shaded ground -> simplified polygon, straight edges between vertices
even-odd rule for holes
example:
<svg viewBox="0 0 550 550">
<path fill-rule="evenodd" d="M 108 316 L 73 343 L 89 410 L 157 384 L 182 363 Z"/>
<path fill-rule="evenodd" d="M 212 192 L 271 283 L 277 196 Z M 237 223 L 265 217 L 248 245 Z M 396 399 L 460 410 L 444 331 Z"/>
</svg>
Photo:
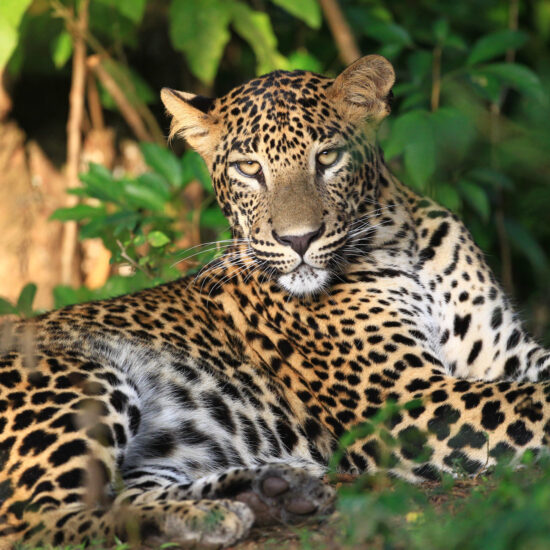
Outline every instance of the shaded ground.
<svg viewBox="0 0 550 550">
<path fill-rule="evenodd" d="M 307 550 L 311 549 L 320 550 L 336 550 L 346 547 L 355 550 L 377 550 L 383 547 L 383 540 L 362 544 L 353 543 L 348 546 L 345 539 L 341 513 L 337 512 L 323 522 L 306 522 L 296 525 L 285 525 L 257 528 L 253 529 L 246 540 L 229 548 L 232 550 Z M 445 505 L 445 511 L 453 513 L 470 494 L 474 488 L 482 486 L 490 490 L 491 482 L 486 479 L 475 478 L 471 479 L 456 481 L 451 488 L 444 488 L 440 483 L 428 482 L 421 484 L 421 489 L 435 509 L 440 509 Z M 385 481 L 380 486 L 366 489 L 377 492 L 392 490 Z M 353 478 L 347 482 L 337 483 L 338 487 L 349 486 Z M 418 518 L 414 514 L 411 516 L 407 515 L 407 521 L 414 521 Z"/>
</svg>

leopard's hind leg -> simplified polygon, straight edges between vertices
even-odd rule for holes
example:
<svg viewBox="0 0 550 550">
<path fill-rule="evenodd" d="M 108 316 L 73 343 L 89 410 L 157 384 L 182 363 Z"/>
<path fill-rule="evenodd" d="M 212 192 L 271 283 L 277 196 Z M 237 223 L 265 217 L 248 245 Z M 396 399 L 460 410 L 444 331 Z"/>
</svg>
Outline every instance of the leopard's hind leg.
<svg viewBox="0 0 550 550">
<path fill-rule="evenodd" d="M 101 541 L 107 548 L 114 544 L 117 539 L 138 546 L 142 544 L 154 546 L 167 542 L 177 543 L 181 548 L 220 548 L 234 543 L 246 535 L 254 520 L 254 514 L 246 504 L 229 500 L 162 500 L 157 498 L 149 499 L 147 494 L 142 494 L 141 503 L 122 504 L 107 508 L 92 508 L 80 503 L 54 510 L 25 513 L 22 519 L 27 528 L 21 533 L 9 533 L 10 527 L 0 540 L 0 550 L 7 550 L 16 542 L 21 542 L 30 548 L 48 543 L 57 546 L 86 542 Z"/>
</svg>

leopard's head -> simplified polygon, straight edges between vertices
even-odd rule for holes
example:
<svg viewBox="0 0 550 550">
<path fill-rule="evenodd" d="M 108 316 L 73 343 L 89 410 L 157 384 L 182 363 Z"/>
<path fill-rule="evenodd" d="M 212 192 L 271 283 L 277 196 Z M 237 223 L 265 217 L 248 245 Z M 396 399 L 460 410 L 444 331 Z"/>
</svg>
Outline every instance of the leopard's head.
<svg viewBox="0 0 550 550">
<path fill-rule="evenodd" d="M 346 257 L 367 240 L 368 213 L 376 202 L 378 178 L 375 131 L 380 122 L 389 112 L 389 94 L 395 78 L 391 64 L 383 57 L 372 55 L 359 59 L 334 79 L 303 71 L 276 71 L 239 86 L 221 98 L 212 99 L 164 88 L 160 95 L 172 118 L 171 134 L 183 136 L 192 147 L 201 154 L 209 169 L 220 206 L 230 222 L 235 236 L 247 240 L 252 261 L 292 294 L 301 295 L 316 293 L 328 285 Z"/>
</svg>

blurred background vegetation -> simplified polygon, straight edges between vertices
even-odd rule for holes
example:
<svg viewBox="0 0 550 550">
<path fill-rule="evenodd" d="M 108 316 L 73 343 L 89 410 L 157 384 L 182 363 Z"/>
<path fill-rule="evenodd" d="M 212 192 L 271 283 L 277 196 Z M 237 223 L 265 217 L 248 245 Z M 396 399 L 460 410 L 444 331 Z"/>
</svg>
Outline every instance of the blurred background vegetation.
<svg viewBox="0 0 550 550">
<path fill-rule="evenodd" d="M 380 53 L 392 61 L 397 73 L 393 113 L 380 129 L 380 142 L 396 175 L 420 192 L 430 195 L 463 218 L 508 292 L 512 295 L 533 334 L 550 345 L 550 101 L 550 0 L 465 0 L 461 2 L 370 0 L 4 0 L 0 1 L 0 296 L 0 313 L 27 316 L 50 307 L 132 291 L 197 269 L 223 248 L 223 244 L 198 247 L 199 243 L 230 238 L 227 224 L 217 207 L 203 162 L 181 143 L 165 144 L 169 124 L 157 94 L 162 86 L 218 96 L 253 76 L 277 69 L 306 69 L 333 76 L 361 54 Z"/>
</svg>

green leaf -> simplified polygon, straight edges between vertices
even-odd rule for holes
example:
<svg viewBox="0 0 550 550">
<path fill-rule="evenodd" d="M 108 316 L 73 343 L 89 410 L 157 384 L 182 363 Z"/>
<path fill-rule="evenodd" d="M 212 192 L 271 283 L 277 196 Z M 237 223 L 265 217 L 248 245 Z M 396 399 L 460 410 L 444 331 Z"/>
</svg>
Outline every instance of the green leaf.
<svg viewBox="0 0 550 550">
<path fill-rule="evenodd" d="M 204 189 L 210 192 L 213 190 L 209 172 L 203 160 L 198 153 L 188 150 L 185 153 L 182 159 L 182 167 L 183 173 L 182 175 L 183 185 L 187 185 L 191 181 L 195 179 L 199 181 Z"/>
<path fill-rule="evenodd" d="M 141 22 L 145 9 L 147 0 L 116 0 L 114 4 L 120 13 L 137 24 Z"/>
<path fill-rule="evenodd" d="M 527 34 L 521 31 L 505 30 L 501 30 L 482 37 L 475 43 L 467 60 L 467 65 L 472 66 L 476 64 L 490 60 L 502 55 L 508 50 L 517 49 L 521 47 L 527 41 Z"/>
<path fill-rule="evenodd" d="M 29 283 L 24 286 L 18 298 L 16 305 L 17 310 L 21 313 L 26 317 L 31 317 L 33 312 L 32 308 L 32 304 L 36 295 L 37 287 L 34 283 Z"/>
<path fill-rule="evenodd" d="M 547 98 L 546 93 L 537 75 L 527 67 L 523 65 L 515 63 L 497 63 L 485 66 L 482 70 L 484 73 L 495 77 L 505 84 L 515 89 L 542 102 L 546 102 Z"/>
<path fill-rule="evenodd" d="M 319 29 L 322 22 L 322 17 L 320 8 L 317 0 L 270 0 L 275 4 L 284 9 L 296 17 L 301 19 L 314 29 Z"/>
<path fill-rule="evenodd" d="M 466 43 L 462 37 L 454 33 L 450 33 L 446 38 L 444 44 L 446 48 L 452 48 L 462 52 L 466 51 L 468 48 Z"/>
<path fill-rule="evenodd" d="M 131 242 L 132 242 L 133 245 L 137 247 L 142 246 L 146 241 L 145 237 L 143 234 L 139 234 L 134 237 Z"/>
<path fill-rule="evenodd" d="M 66 31 L 62 31 L 54 40 L 52 44 L 52 57 L 55 67 L 59 69 L 64 66 L 71 56 L 73 50 L 72 39 L 70 34 Z"/>
<path fill-rule="evenodd" d="M 498 79 L 481 71 L 475 71 L 470 74 L 471 82 L 477 93 L 483 98 L 494 103 L 498 103 L 500 100 L 502 90 L 502 86 Z"/>
<path fill-rule="evenodd" d="M 403 153 L 405 166 L 411 182 L 419 189 L 424 189 L 428 181 L 435 171 L 435 143 L 429 114 L 422 110 L 416 110 L 407 113 L 398 118 L 392 126 L 390 137 L 385 147 L 388 158 Z"/>
<path fill-rule="evenodd" d="M 124 230 L 132 231 L 143 219 L 143 213 L 126 210 L 122 210 L 106 216 L 105 216 L 102 223 L 106 226 L 111 225 L 115 226 L 114 234 L 120 234 Z"/>
<path fill-rule="evenodd" d="M 129 202 L 135 206 L 159 212 L 163 212 L 165 207 L 165 201 L 164 197 L 153 189 L 145 187 L 133 181 L 128 180 L 123 182 L 125 194 Z"/>
<path fill-rule="evenodd" d="M 376 19 L 371 19 L 367 24 L 364 33 L 367 37 L 377 40 L 383 43 L 398 44 L 402 46 L 411 46 L 413 42 L 410 35 L 406 29 L 397 24 Z"/>
<path fill-rule="evenodd" d="M 450 107 L 441 107 L 431 115 L 431 121 L 438 150 L 449 161 L 445 163 L 441 162 L 441 158 L 438 154 L 440 164 L 445 164 L 458 163 L 466 154 L 473 143 L 476 136 L 476 131 L 471 119 L 462 112 L 456 108 Z"/>
<path fill-rule="evenodd" d="M 390 60 L 394 60 L 400 55 L 403 50 L 403 45 L 396 43 L 388 43 L 386 44 L 382 44 L 378 49 L 377 53 L 385 57 Z"/>
<path fill-rule="evenodd" d="M 68 194 L 83 198 L 88 196 L 87 188 L 83 187 L 76 187 L 74 188 L 69 188 L 64 191 Z M 79 174 L 79 178 L 82 182 L 82 174 Z"/>
<path fill-rule="evenodd" d="M 86 287 L 82 287 L 75 289 L 71 287 L 62 285 L 59 285 L 53 288 L 54 306 L 57 308 L 63 307 L 77 303 L 80 303 L 93 300 L 99 298 L 94 290 L 89 289 Z"/>
<path fill-rule="evenodd" d="M 413 126 L 415 114 L 418 111 L 413 111 L 395 118 L 392 122 L 390 119 L 390 129 L 389 136 L 384 144 L 384 154 L 388 161 L 389 160 L 403 153 L 408 140 L 410 140 L 412 136 L 414 128 Z"/>
<path fill-rule="evenodd" d="M 458 185 L 459 192 L 464 198 L 480 216 L 485 223 L 489 220 L 490 212 L 490 204 L 485 190 L 480 186 L 467 180 L 461 180 Z"/>
<path fill-rule="evenodd" d="M 106 167 L 94 163 L 90 163 L 88 172 L 79 174 L 79 178 L 85 185 L 86 195 L 101 200 L 110 201 L 115 203 L 119 202 L 122 194 L 122 189 L 119 182 L 115 180 L 112 174 Z"/>
<path fill-rule="evenodd" d="M 109 278 L 105 285 L 100 288 L 91 290 L 86 287 L 73 288 L 66 286 L 56 286 L 53 291 L 55 308 L 59 308 L 68 305 L 117 296 L 134 292 L 161 282 L 159 279 L 151 279 L 141 271 L 138 271 L 131 276 L 126 276 L 116 275 Z M 92 543 L 90 549 L 100 550 L 103 545 L 97 546 Z M 81 550 L 78 546 L 73 550 Z"/>
<path fill-rule="evenodd" d="M 438 184 L 435 191 L 435 198 L 438 203 L 452 211 L 457 212 L 460 208 L 461 204 L 461 200 L 459 195 L 456 189 L 452 186 L 448 184 Z"/>
<path fill-rule="evenodd" d="M 277 40 L 273 31 L 269 17 L 266 13 L 251 10 L 247 5 L 241 2 L 234 2 L 232 5 L 232 25 L 237 33 L 248 42 L 253 50 L 257 60 L 257 66 L 256 70 L 257 74 L 263 74 L 278 69 L 287 69 L 287 61 L 277 50 Z"/>
<path fill-rule="evenodd" d="M 105 208 L 102 206 L 94 206 L 86 204 L 79 204 L 75 206 L 67 208 L 60 208 L 54 211 L 54 212 L 49 219 L 63 221 L 74 220 L 79 221 L 85 219 L 97 217 L 99 215 L 103 216 L 105 213 Z"/>
<path fill-rule="evenodd" d="M 550 1 L 544 0 L 535 3 L 533 7 L 534 11 L 533 21 L 538 31 L 543 38 L 547 40 L 550 35 Z"/>
<path fill-rule="evenodd" d="M 33 0 L 2 0 L 0 3 L 0 71 L 4 68 L 15 49 L 19 38 L 19 27 L 22 17 Z"/>
<path fill-rule="evenodd" d="M 79 239 L 82 240 L 89 238 L 94 238 L 99 237 L 103 238 L 105 235 L 105 228 L 106 226 L 105 219 L 101 217 L 96 218 L 92 218 L 89 222 L 82 224 L 79 230 Z"/>
<path fill-rule="evenodd" d="M 18 312 L 17 307 L 16 309 L 10 302 L 3 298 L 0 298 L 0 315 L 4 315 L 17 314 Z"/>
<path fill-rule="evenodd" d="M 407 142 L 405 147 L 404 156 L 405 166 L 412 181 L 418 189 L 424 190 L 436 167 L 435 156 L 435 143 L 432 129 L 429 118 L 427 113 L 423 111 L 413 111 L 411 114 L 417 113 L 423 116 L 417 116 L 414 125 L 414 137 Z"/>
<path fill-rule="evenodd" d="M 304 70 L 319 73 L 323 70 L 322 64 L 314 55 L 303 49 L 299 49 L 292 53 L 288 57 L 288 70 Z"/>
<path fill-rule="evenodd" d="M 94 0 L 90 2 L 89 11 L 89 25 L 93 33 L 103 40 L 105 44 L 126 44 L 130 46 L 137 46 L 137 27 L 136 22 L 129 15 L 137 18 L 141 6 L 142 0 Z M 129 4 L 135 1 L 136 5 L 132 6 Z"/>
<path fill-rule="evenodd" d="M 32 2 L 32 0 L 3 0 L 0 4 L 0 17 L 6 21 L 12 28 L 16 29 L 19 25 L 26 10 Z"/>
<path fill-rule="evenodd" d="M 418 90 L 418 85 L 410 82 L 402 83 L 393 86 L 392 90 L 394 97 L 398 97 L 405 96 L 409 94 Z"/>
<path fill-rule="evenodd" d="M 174 48 L 183 52 L 194 75 L 207 84 L 212 84 L 225 46 L 231 37 L 228 28 L 233 0 L 202 0 L 198 2 L 186 0 L 172 0 L 169 12 L 169 18 L 170 24 L 169 33 Z"/>
<path fill-rule="evenodd" d="M 147 236 L 147 240 L 150 245 L 156 248 L 161 247 L 171 242 L 169 237 L 162 232 L 157 230 L 150 232 Z"/>
<path fill-rule="evenodd" d="M 413 83 L 419 84 L 431 77 L 433 58 L 432 52 L 418 49 L 409 55 L 407 61 L 409 72 L 411 74 Z"/>
<path fill-rule="evenodd" d="M 401 103 L 400 107 L 403 112 L 411 110 L 418 109 L 428 108 L 429 104 L 429 98 L 424 91 L 417 91 L 406 96 Z"/>
<path fill-rule="evenodd" d="M 504 189 L 509 191 L 513 191 L 515 187 L 513 181 L 505 174 L 490 168 L 477 168 L 468 173 L 468 178 L 488 185 L 495 189 Z"/>
<path fill-rule="evenodd" d="M 227 220 L 221 211 L 219 207 L 215 206 L 204 210 L 201 214 L 201 218 L 200 222 L 202 227 L 217 229 L 226 228 L 228 224 Z"/>
<path fill-rule="evenodd" d="M 92 162 L 88 166 L 88 172 L 84 172 L 79 174 L 80 179 L 85 178 L 90 175 L 91 175 L 96 182 L 107 186 L 111 185 L 115 180 L 113 175 L 104 165 Z"/>
<path fill-rule="evenodd" d="M 550 269 L 548 257 L 540 245 L 527 229 L 515 221 L 510 219 L 506 219 L 505 224 L 506 230 L 513 244 L 528 258 L 532 265 L 537 271 L 546 272 Z"/>
<path fill-rule="evenodd" d="M 171 190 L 170 186 L 167 182 L 164 177 L 159 174 L 155 172 L 145 172 L 137 177 L 137 182 L 141 185 L 147 188 L 151 189 L 158 195 L 163 198 L 167 203 L 171 198 Z"/>
<path fill-rule="evenodd" d="M 437 44 L 444 44 L 446 40 L 449 33 L 449 23 L 447 19 L 439 19 L 434 23 L 433 28 L 433 32 L 435 40 Z"/>
<path fill-rule="evenodd" d="M 151 143 L 141 143 L 140 148 L 146 163 L 154 170 L 163 177 L 171 184 L 177 187 L 181 187 L 182 183 L 182 170 L 181 165 L 177 157 L 169 150 L 157 144 Z"/>
</svg>

